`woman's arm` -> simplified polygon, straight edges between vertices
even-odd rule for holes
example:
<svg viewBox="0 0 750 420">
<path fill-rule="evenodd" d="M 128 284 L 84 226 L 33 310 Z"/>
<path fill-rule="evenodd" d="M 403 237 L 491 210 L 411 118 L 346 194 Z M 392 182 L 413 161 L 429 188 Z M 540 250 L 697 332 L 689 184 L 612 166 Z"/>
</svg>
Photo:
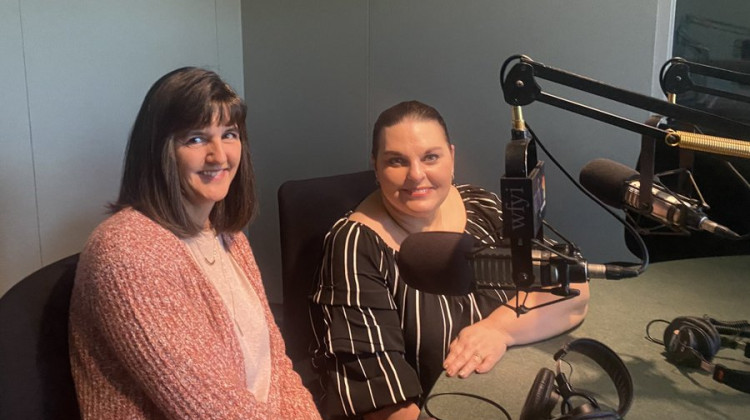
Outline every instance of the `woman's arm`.
<svg viewBox="0 0 750 420">
<path fill-rule="evenodd" d="M 451 344 L 449 353 L 444 363 L 444 368 L 449 376 L 468 377 L 472 372 L 483 373 L 489 371 L 503 356 L 508 347 L 531 343 L 558 335 L 580 324 L 587 313 L 589 297 L 589 283 L 575 283 L 570 288 L 580 290 L 579 296 L 533 310 L 519 317 L 512 309 L 506 306 L 501 306 L 492 312 L 487 318 L 463 329 Z M 518 298 L 526 307 L 532 307 L 561 298 L 549 293 L 532 292 L 527 294 L 521 293 L 507 304 L 514 307 Z"/>
<path fill-rule="evenodd" d="M 324 256 L 318 284 L 312 296 L 313 310 L 313 321 L 316 326 L 320 358 L 325 370 L 326 393 L 332 404 L 326 404 L 331 414 L 349 416 L 376 412 L 380 409 L 399 406 L 414 399 L 422 392 L 416 372 L 404 357 L 404 341 L 397 306 L 388 289 L 388 275 L 396 271 L 392 256 L 374 232 L 359 223 L 342 222 L 336 224 L 327 237 L 324 247 Z"/>
</svg>

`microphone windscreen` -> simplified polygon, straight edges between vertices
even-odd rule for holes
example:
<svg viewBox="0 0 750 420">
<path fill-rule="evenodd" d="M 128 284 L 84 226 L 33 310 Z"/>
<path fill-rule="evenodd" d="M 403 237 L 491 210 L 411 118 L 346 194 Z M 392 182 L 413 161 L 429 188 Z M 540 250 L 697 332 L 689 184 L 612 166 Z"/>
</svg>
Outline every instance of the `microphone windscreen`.
<svg viewBox="0 0 750 420">
<path fill-rule="evenodd" d="M 586 164 L 582 169 L 579 175 L 579 181 L 581 185 L 607 205 L 617 208 L 623 208 L 624 200 L 628 182 L 639 177 L 639 173 L 633 169 L 620 163 L 607 159 L 595 159 Z"/>
<path fill-rule="evenodd" d="M 474 281 L 472 269 L 468 255 L 478 243 L 477 239 L 470 235 L 464 233 L 448 232 L 419 232 L 410 235 L 402 242 L 397 258 L 397 263 L 401 277 L 407 285 L 421 291 L 434 294 L 455 295 L 465 295 L 474 291 Z"/>
</svg>

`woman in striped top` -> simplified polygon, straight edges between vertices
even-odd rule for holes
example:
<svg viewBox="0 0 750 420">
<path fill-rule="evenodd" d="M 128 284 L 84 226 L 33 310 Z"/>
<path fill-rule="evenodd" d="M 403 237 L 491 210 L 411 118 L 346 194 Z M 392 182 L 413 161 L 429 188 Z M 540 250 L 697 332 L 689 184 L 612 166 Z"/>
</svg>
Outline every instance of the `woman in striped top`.
<svg viewBox="0 0 750 420">
<path fill-rule="evenodd" d="M 566 331 L 582 321 L 586 313 L 588 298 L 588 284 L 575 285 L 581 292 L 579 297 L 535 310 L 520 317 L 504 303 L 514 304 L 514 294 L 495 290 L 479 291 L 463 296 L 447 296 L 424 293 L 405 285 L 399 275 L 396 258 L 401 243 L 409 234 L 424 231 L 466 232 L 489 244 L 501 240 L 502 214 L 497 196 L 478 187 L 453 185 L 454 147 L 450 142 L 444 120 L 434 108 L 416 101 L 399 103 L 384 111 L 376 121 L 373 132 L 372 160 L 380 188 L 368 197 L 351 213 L 336 222 L 326 238 L 324 257 L 317 287 L 313 294 L 313 320 L 318 347 L 313 361 L 323 372 L 325 391 L 323 410 L 332 415 L 373 419 L 417 419 L 420 413 L 419 402 L 444 369 L 449 376 L 465 377 L 489 371 L 510 346 L 534 342 Z M 548 294 L 531 293 L 519 297 L 529 307 L 557 298 Z"/>
</svg>

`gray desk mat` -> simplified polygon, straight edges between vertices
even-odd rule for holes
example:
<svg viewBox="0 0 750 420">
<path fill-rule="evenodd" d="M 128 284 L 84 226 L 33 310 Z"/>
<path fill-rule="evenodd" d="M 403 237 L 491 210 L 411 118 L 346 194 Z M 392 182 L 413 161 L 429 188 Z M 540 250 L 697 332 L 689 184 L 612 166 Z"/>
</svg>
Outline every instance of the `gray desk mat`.
<svg viewBox="0 0 750 420">
<path fill-rule="evenodd" d="M 539 343 L 511 348 L 491 372 L 464 379 L 441 377 L 431 391 L 430 395 L 451 392 L 460 392 L 483 396 L 503 406 L 517 420 L 529 390 L 540 368 L 545 367 L 554 370 L 555 366 L 552 356 L 563 344 L 577 338 L 587 337 L 600 341 L 616 352 L 626 364 L 634 382 L 634 401 L 626 418 L 639 419 L 750 419 L 750 394 L 741 393 L 714 381 L 709 374 L 692 368 L 676 367 L 665 360 L 663 347 L 645 339 L 647 322 L 660 318 L 669 321 L 678 316 L 700 316 L 707 314 L 722 320 L 750 319 L 747 305 L 750 300 L 750 256 L 709 258 L 664 262 L 652 265 L 641 277 L 617 281 L 595 280 L 591 282 L 591 298 L 589 312 L 583 324 L 568 333 Z M 562 364 L 574 387 L 593 392 L 601 404 L 617 408 L 618 400 L 615 388 L 604 371 L 583 355 L 571 353 L 566 358 L 574 369 Z M 467 397 L 440 395 L 427 402 L 433 414 L 444 420 L 461 419 L 504 419 L 502 412 L 486 403 Z M 722 348 L 713 361 L 731 368 L 750 371 L 750 359 L 744 358 L 741 350 Z M 660 340 L 667 323 L 652 325 L 651 334 Z"/>
</svg>

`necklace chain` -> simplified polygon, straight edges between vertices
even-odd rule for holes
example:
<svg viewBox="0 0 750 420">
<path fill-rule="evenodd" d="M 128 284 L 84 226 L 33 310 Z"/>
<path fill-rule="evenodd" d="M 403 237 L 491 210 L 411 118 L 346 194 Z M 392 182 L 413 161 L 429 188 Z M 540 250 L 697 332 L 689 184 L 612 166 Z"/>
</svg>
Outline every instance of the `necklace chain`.
<svg viewBox="0 0 750 420">
<path fill-rule="evenodd" d="M 211 258 L 207 257 L 206 254 L 202 248 L 200 239 L 193 243 L 193 248 L 195 248 L 208 266 L 212 267 L 213 276 L 215 276 L 216 280 L 220 280 L 222 285 L 228 289 L 229 295 L 229 302 L 225 302 L 231 307 L 226 309 L 231 311 L 230 316 L 240 335 L 244 337 L 244 333 L 237 319 L 235 300 L 235 283 L 228 271 L 232 269 L 231 267 L 226 267 L 225 260 L 225 256 L 226 252 L 223 248 L 220 237 L 215 232 L 211 231 L 210 235 L 212 246 Z M 218 270 L 213 267 L 218 259 L 219 263 Z M 208 237 L 209 233 L 204 236 Z M 222 248 L 220 252 L 218 248 Z"/>
<path fill-rule="evenodd" d="M 227 274 L 224 261 L 226 251 L 222 249 L 221 255 L 219 255 L 219 260 L 221 268 L 222 280 L 224 284 L 229 286 L 230 298 L 231 301 L 232 319 L 240 335 L 244 337 L 244 333 L 237 319 L 235 303 L 235 296 L 234 280 L 230 278 Z M 214 240 L 215 244 L 220 245 L 220 240 L 217 235 Z M 215 246 L 215 251 L 217 248 Z"/>
<path fill-rule="evenodd" d="M 211 231 L 212 241 L 212 258 L 208 258 L 201 247 L 199 242 L 195 245 L 201 255 L 207 264 L 211 266 L 215 264 L 217 258 L 218 252 L 218 248 L 219 244 L 218 237 Z"/>
</svg>

